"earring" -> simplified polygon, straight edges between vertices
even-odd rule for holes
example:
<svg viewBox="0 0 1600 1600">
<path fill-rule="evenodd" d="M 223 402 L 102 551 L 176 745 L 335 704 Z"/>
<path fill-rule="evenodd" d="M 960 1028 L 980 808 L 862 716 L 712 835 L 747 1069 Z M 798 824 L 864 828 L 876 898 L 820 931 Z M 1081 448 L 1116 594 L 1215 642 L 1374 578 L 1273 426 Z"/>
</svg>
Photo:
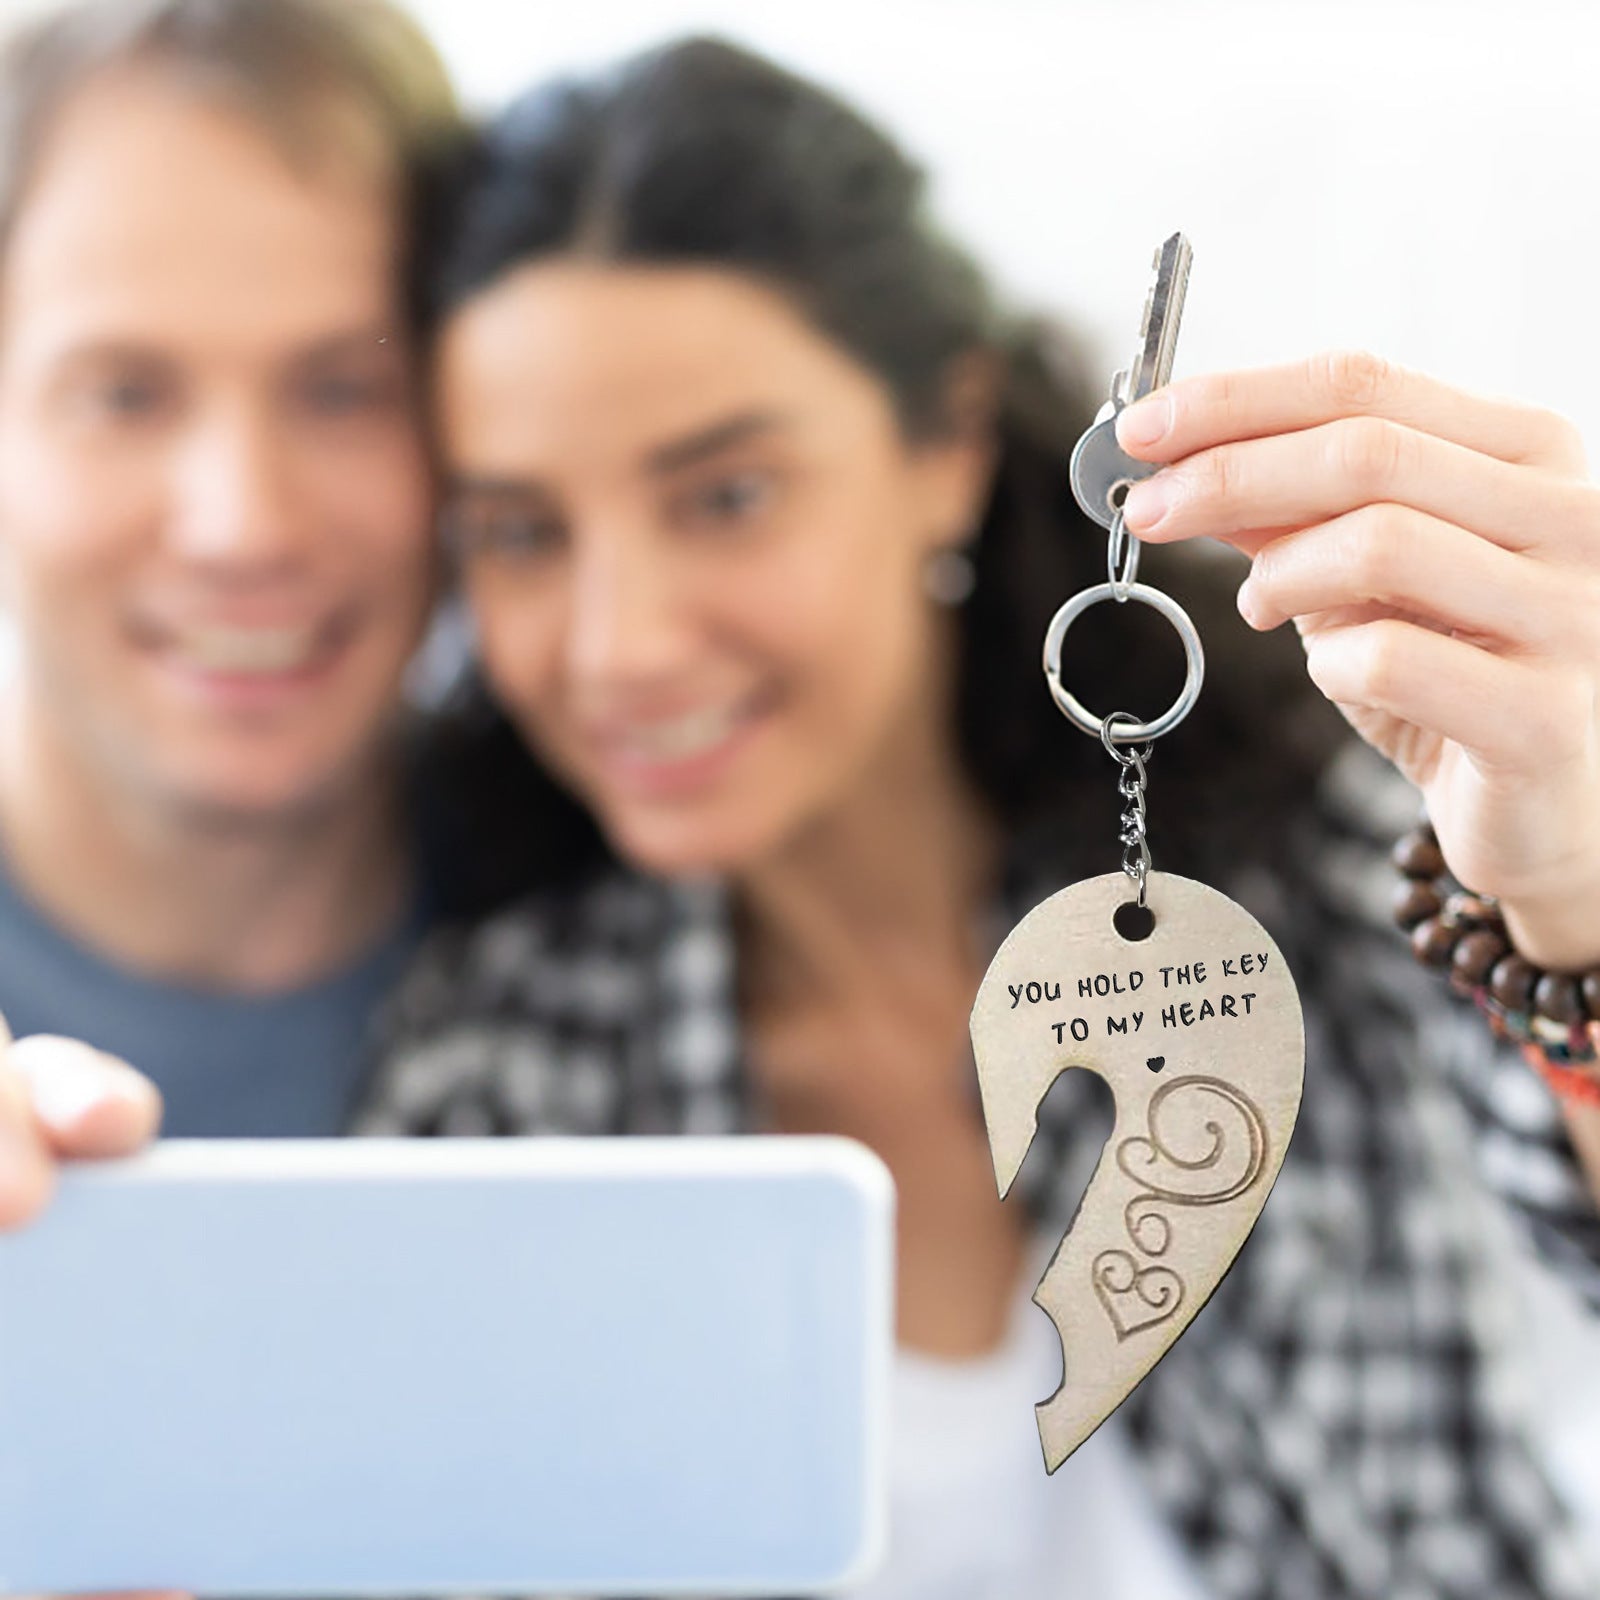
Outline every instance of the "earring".
<svg viewBox="0 0 1600 1600">
<path fill-rule="evenodd" d="M 935 603 L 948 607 L 958 607 L 969 598 L 975 588 L 976 576 L 974 561 L 965 546 L 947 546 L 934 551 L 925 560 L 922 571 L 924 590 Z"/>
</svg>

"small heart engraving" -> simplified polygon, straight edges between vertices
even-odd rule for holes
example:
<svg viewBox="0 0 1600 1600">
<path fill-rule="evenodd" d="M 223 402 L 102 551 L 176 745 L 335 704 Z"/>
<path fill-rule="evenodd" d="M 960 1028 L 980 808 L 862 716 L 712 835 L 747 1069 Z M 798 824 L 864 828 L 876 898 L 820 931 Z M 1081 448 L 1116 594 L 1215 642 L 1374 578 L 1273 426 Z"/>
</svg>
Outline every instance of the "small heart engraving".
<svg viewBox="0 0 1600 1600">
<path fill-rule="evenodd" d="M 1175 1313 L 1183 1298 L 1183 1281 L 1175 1274 L 1161 1265 L 1138 1269 L 1132 1256 L 1121 1249 L 1102 1252 L 1093 1265 L 1093 1284 L 1114 1326 L 1119 1343 L 1131 1336 L 1160 1324 Z"/>
<path fill-rule="evenodd" d="M 1148 1058 L 1146 1064 L 1150 1071 L 1155 1072 L 1160 1072 L 1165 1064 L 1165 1057 L 1162 1055 Z"/>
</svg>

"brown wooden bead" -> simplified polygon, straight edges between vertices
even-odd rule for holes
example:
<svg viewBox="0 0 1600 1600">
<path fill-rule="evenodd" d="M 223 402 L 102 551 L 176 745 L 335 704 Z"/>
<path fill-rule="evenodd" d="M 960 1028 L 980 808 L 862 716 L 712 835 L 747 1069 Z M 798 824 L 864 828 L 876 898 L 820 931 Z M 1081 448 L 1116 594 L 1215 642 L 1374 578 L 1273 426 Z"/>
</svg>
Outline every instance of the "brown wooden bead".
<svg viewBox="0 0 1600 1600">
<path fill-rule="evenodd" d="M 1406 833 L 1393 847 L 1391 858 L 1395 866 L 1408 877 L 1431 880 L 1438 878 L 1445 872 L 1444 858 L 1430 831 L 1419 828 Z"/>
<path fill-rule="evenodd" d="M 1442 908 L 1442 899 L 1430 883 L 1416 879 L 1406 879 L 1397 886 L 1392 903 L 1393 915 L 1398 926 L 1408 932 L 1426 918 L 1437 916 Z"/>
<path fill-rule="evenodd" d="M 1450 889 L 1448 870 L 1431 824 L 1426 819 L 1394 843 L 1390 859 L 1406 880 L 1396 888 L 1391 905 L 1395 922 L 1409 934 L 1414 955 L 1426 965 L 1447 968 L 1450 986 L 1465 997 L 1486 985 L 1498 1005 L 1511 1013 L 1533 1014 L 1560 1027 L 1575 1027 L 1588 1020 L 1600 1024 L 1600 966 L 1580 975 L 1543 971 L 1514 950 L 1496 899 L 1459 887 Z"/>
<path fill-rule="evenodd" d="M 1411 931 L 1411 943 L 1413 952 L 1420 961 L 1431 966 L 1444 966 L 1448 964 L 1459 933 L 1435 917 L 1424 920 Z"/>
<path fill-rule="evenodd" d="M 1589 1017 L 1600 1022 L 1600 968 L 1585 974 L 1581 981 L 1581 990 Z"/>
<path fill-rule="evenodd" d="M 1499 909 L 1492 900 L 1466 891 L 1450 893 L 1444 900 L 1443 918 L 1450 925 L 1465 929 L 1482 928 L 1496 928 L 1503 925 Z"/>
<path fill-rule="evenodd" d="M 1469 932 L 1456 943 L 1452 959 L 1452 973 L 1470 987 L 1482 986 L 1491 970 L 1508 951 L 1507 941 L 1493 929 L 1483 928 Z"/>
<path fill-rule="evenodd" d="M 1534 986 L 1539 976 L 1538 970 L 1519 955 L 1512 953 L 1504 957 L 1491 971 L 1489 983 L 1490 993 L 1498 1003 L 1513 1012 L 1526 1012 L 1530 1006 Z"/>
<path fill-rule="evenodd" d="M 1584 1009 L 1577 980 L 1569 975 L 1558 973 L 1545 973 L 1538 979 L 1533 996 L 1533 1008 L 1538 1015 L 1550 1021 L 1569 1026 L 1584 1020 Z"/>
</svg>

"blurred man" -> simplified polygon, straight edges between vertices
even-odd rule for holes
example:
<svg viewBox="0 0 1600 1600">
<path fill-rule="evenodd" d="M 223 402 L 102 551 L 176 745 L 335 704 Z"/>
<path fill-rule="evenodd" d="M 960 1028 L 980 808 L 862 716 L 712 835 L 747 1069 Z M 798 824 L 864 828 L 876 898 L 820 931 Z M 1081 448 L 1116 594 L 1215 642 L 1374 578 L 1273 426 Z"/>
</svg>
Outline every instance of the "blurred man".
<svg viewBox="0 0 1600 1600">
<path fill-rule="evenodd" d="M 134 1061 L 162 1088 L 170 1134 L 315 1134 L 337 1132 L 357 1084 L 365 1023 L 420 932 L 424 899 L 395 747 L 399 684 L 430 607 L 430 490 L 416 408 L 403 270 L 414 176 L 455 127 L 451 91 L 435 55 L 410 22 L 379 0 L 83 0 L 16 36 L 0 63 L 0 583 L 16 642 L 0 730 L 0 1005 L 16 1033 L 67 1033 Z M 88 1050 L 22 1050 L 39 1117 L 63 1129 L 104 1090 L 104 1062 Z M 139 1106 L 149 1092 L 116 1078 Z"/>
</svg>

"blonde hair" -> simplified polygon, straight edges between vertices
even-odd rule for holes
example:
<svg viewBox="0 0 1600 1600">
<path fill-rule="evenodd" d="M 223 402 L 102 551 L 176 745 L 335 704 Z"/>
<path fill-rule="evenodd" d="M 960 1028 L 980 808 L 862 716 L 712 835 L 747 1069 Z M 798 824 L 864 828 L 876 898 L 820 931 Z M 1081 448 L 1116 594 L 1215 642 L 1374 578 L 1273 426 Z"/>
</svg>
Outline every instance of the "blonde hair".
<svg viewBox="0 0 1600 1600">
<path fill-rule="evenodd" d="M 98 75 L 125 67 L 167 71 L 185 88 L 218 98 L 247 117 L 297 166 L 352 159 L 376 166 L 395 187 L 408 244 L 427 177 L 465 132 L 454 90 L 438 53 L 413 19 L 389 0 L 67 0 L 13 30 L 0 48 L 0 258 L 26 196 L 28 185 L 55 118 L 69 99 Z"/>
</svg>

